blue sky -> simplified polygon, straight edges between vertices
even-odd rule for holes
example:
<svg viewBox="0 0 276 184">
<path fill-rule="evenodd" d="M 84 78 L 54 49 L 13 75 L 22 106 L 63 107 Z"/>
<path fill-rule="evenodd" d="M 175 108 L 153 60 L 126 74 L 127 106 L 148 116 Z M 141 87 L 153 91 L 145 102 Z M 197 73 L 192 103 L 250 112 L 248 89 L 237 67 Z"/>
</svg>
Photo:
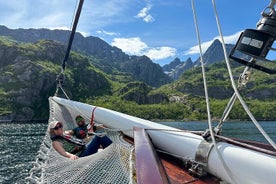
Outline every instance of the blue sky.
<svg viewBox="0 0 276 184">
<path fill-rule="evenodd" d="M 121 48 L 124 52 L 130 55 L 146 55 L 151 58 L 153 62 L 158 63 L 162 66 L 168 63 L 178 56 L 183 62 L 190 57 L 195 61 L 199 56 L 195 28 L 191 4 L 191 0 L 89 0 L 85 0 L 77 31 L 82 33 L 85 36 L 94 36 L 99 37 L 111 45 Z M 77 0 L 0 0 L 0 25 L 4 25 L 11 29 L 22 28 L 38 28 L 61 29 L 68 29 L 71 27 L 73 14 L 78 2 Z M 215 0 L 223 35 L 226 43 L 235 43 L 241 31 L 248 28 L 255 29 L 258 21 L 261 17 L 261 13 L 269 4 L 270 0 Z M 194 0 L 199 26 L 200 35 L 203 51 L 219 36 L 215 16 L 211 0 Z"/>
</svg>

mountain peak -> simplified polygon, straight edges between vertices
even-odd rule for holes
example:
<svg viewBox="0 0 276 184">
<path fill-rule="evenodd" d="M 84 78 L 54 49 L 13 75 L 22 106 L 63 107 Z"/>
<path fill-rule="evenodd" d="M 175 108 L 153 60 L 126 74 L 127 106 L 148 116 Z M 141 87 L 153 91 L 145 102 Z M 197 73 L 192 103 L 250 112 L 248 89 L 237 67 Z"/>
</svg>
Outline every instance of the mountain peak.
<svg viewBox="0 0 276 184">
<path fill-rule="evenodd" d="M 173 61 L 168 64 L 163 66 L 163 71 L 168 75 L 175 80 L 179 78 L 182 73 L 191 68 L 195 67 L 200 66 L 200 58 L 198 58 L 194 63 L 189 57 L 185 62 L 181 62 L 179 58 L 175 58 Z M 223 61 L 224 59 L 224 55 L 223 51 L 222 44 L 219 40 L 220 39 L 217 39 L 213 41 L 213 42 L 203 55 L 203 60 L 206 66 L 214 63 Z M 231 50 L 234 46 L 235 45 L 230 44 L 226 44 L 226 49 L 229 54 Z"/>
<path fill-rule="evenodd" d="M 207 66 L 211 64 L 225 60 L 223 50 L 222 43 L 217 39 L 213 41 L 213 42 L 203 55 L 203 59 L 205 66 Z M 235 45 L 229 44 L 225 44 L 226 48 L 227 54 L 229 54 L 231 50 L 234 46 Z M 195 62 L 194 66 L 200 66 L 200 58 L 198 58 Z"/>
<path fill-rule="evenodd" d="M 184 62 L 181 62 L 181 61 L 177 56 L 173 61 L 168 64 L 164 65 L 162 68 L 164 72 L 169 72 L 180 64 Z"/>
</svg>

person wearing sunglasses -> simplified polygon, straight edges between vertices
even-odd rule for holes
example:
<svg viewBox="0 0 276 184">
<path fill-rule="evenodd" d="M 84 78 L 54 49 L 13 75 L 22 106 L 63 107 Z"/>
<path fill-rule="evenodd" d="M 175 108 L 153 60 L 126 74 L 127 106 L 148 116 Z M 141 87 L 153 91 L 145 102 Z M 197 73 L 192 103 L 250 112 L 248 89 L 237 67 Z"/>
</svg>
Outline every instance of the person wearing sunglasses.
<svg viewBox="0 0 276 184">
<path fill-rule="evenodd" d="M 106 135 L 101 137 L 102 136 L 99 136 L 95 135 L 91 141 L 86 144 L 84 140 L 75 138 L 72 136 L 64 134 L 63 126 L 62 122 L 58 121 L 51 121 L 49 125 L 49 132 L 53 147 L 59 154 L 72 160 L 78 159 L 80 157 L 88 156 L 97 152 L 100 146 L 104 149 L 109 146 L 112 142 Z"/>
</svg>

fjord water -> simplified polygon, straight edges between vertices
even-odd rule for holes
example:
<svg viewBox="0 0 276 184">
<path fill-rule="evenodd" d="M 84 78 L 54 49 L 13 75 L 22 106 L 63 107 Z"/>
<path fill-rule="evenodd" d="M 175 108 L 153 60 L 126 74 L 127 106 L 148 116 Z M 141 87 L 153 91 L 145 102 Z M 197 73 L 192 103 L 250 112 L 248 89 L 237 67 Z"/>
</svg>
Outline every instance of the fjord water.
<svg viewBox="0 0 276 184">
<path fill-rule="evenodd" d="M 25 183 L 27 182 L 23 179 L 28 176 L 29 170 L 33 167 L 31 162 L 35 161 L 35 157 L 39 148 L 46 131 L 47 125 L 46 123 L 0 123 L 0 183 L 3 184 Z"/>
<path fill-rule="evenodd" d="M 221 135 L 228 137 L 235 138 L 237 138 L 260 142 L 267 143 L 267 142 L 256 127 L 252 122 L 236 122 L 232 121 L 234 122 L 224 122 L 222 126 L 222 130 Z M 161 122 L 161 124 L 166 124 L 164 125 L 172 126 L 176 128 L 189 130 L 200 131 L 208 129 L 208 123 L 206 122 Z M 276 142 L 276 121 L 260 121 L 262 122 L 258 122 L 261 126 L 274 142 Z M 212 127 L 216 126 L 218 124 L 216 123 L 212 123 Z"/>
<path fill-rule="evenodd" d="M 0 183 L 3 184 L 26 183 L 25 179 L 29 174 L 29 172 L 32 167 L 32 163 L 31 162 L 35 161 L 35 157 L 45 134 L 47 128 L 47 124 L 45 123 L 0 123 Z M 266 142 L 262 135 L 258 131 L 255 126 L 252 122 L 224 122 L 222 134 L 226 136 L 240 138 L 257 141 Z M 178 128 L 182 129 L 195 130 L 204 130 L 208 128 L 207 122 L 159 122 L 159 123 Z M 276 121 L 265 121 L 263 122 L 259 122 L 262 127 L 268 134 L 275 143 L 276 141 Z"/>
</svg>

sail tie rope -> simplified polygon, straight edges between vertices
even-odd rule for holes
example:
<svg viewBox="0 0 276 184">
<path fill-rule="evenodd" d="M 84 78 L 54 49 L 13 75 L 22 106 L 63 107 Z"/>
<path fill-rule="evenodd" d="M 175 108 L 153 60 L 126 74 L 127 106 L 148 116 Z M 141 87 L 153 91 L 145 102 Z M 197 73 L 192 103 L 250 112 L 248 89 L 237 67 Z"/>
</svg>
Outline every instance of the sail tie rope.
<svg viewBox="0 0 276 184">
<path fill-rule="evenodd" d="M 274 142 L 268 135 L 260 125 L 255 118 L 251 112 L 243 99 L 240 94 L 235 84 L 234 79 L 231 68 L 225 45 L 224 39 L 222 33 L 220 24 L 218 18 L 217 14 L 214 0 L 212 0 L 216 17 L 218 30 L 220 35 L 221 40 L 224 53 L 224 55 L 228 71 L 231 83 L 234 90 L 235 94 L 239 100 L 244 109 L 253 122 L 257 128 L 265 138 L 271 145 L 276 151 L 276 145 Z"/>
<path fill-rule="evenodd" d="M 81 115 L 87 119 L 90 119 L 90 123 L 91 123 L 92 117 L 91 118 L 86 116 L 85 113 L 84 114 L 76 104 L 72 103 L 70 103 L 70 108 L 71 106 L 74 110 L 75 108 L 75 111 L 80 113 Z M 116 129 L 114 128 L 110 129 L 112 128 L 103 127 L 103 129 L 110 132 L 114 132 L 127 131 L 133 131 L 133 129 Z M 96 112 L 94 110 L 96 110 L 96 106 L 93 110 L 92 113 Z M 93 121 L 95 124 L 94 119 L 95 121 L 95 116 L 93 116 Z M 99 134 L 95 133 L 97 135 L 101 135 Z M 71 100 L 69 101 L 71 102 Z"/>
<path fill-rule="evenodd" d="M 92 113 L 90 121 L 90 127 L 88 128 L 88 132 L 92 130 L 93 130 L 94 122 L 95 111 L 97 107 L 94 107 L 92 111 Z"/>
</svg>

